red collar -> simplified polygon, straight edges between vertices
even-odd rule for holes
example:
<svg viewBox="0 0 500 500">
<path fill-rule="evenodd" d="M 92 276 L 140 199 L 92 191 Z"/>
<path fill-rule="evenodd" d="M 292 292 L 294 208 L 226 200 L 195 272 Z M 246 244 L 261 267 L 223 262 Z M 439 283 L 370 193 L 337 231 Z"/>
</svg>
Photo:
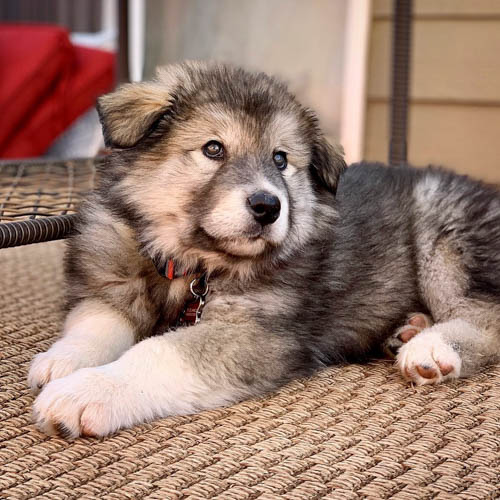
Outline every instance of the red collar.
<svg viewBox="0 0 500 500">
<path fill-rule="evenodd" d="M 192 298 L 187 300 L 180 315 L 177 320 L 176 327 L 194 325 L 200 321 L 205 303 L 205 299 L 209 290 L 207 273 L 199 272 L 195 271 L 192 275 L 194 277 L 190 283 L 190 290 Z M 173 259 L 169 258 L 160 265 L 157 259 L 152 259 L 158 273 L 163 277 L 171 281 L 175 279 L 188 276 L 188 271 L 177 265 Z"/>
<path fill-rule="evenodd" d="M 155 267 L 157 271 L 161 276 L 170 280 L 176 279 L 187 275 L 187 269 L 182 269 L 179 265 L 175 263 L 174 259 L 170 258 L 165 260 L 163 259 L 157 259 L 153 258 L 152 260 Z"/>
</svg>

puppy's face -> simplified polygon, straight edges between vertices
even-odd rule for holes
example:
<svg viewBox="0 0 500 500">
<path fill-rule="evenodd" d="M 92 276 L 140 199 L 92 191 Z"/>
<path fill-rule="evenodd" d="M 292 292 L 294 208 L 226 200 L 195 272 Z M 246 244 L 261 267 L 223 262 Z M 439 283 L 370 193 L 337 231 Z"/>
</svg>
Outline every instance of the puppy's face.
<svg viewBox="0 0 500 500">
<path fill-rule="evenodd" d="M 343 166 L 342 158 L 324 141 L 313 114 L 301 107 L 282 85 L 262 74 L 255 75 L 228 66 L 185 64 L 168 68 L 160 73 L 156 82 L 125 86 L 114 94 L 101 98 L 100 111 L 106 138 L 117 150 L 111 168 L 121 172 L 113 178 L 119 180 L 111 190 L 119 195 L 119 202 L 134 212 L 142 243 L 152 256 L 176 257 L 186 268 L 195 267 L 201 259 L 207 268 L 238 268 L 259 260 L 270 260 L 288 255 L 307 242 L 318 217 L 318 193 L 325 190 L 334 191 L 337 178 Z"/>
<path fill-rule="evenodd" d="M 206 252 L 216 252 L 238 257 L 254 257 L 283 244 L 291 230 L 290 206 L 293 205 L 298 217 L 306 222 L 311 216 L 312 187 L 306 174 L 311 152 L 302 142 L 296 121 L 279 114 L 261 120 L 242 111 L 230 109 L 220 102 L 196 107 L 191 116 L 172 125 L 163 147 L 159 146 L 161 159 L 156 170 L 154 185 L 150 185 L 150 193 L 155 199 L 142 203 L 143 210 L 150 212 L 153 205 L 158 212 L 157 220 L 163 227 L 155 234 L 155 239 L 163 232 L 170 244 L 177 240 L 183 247 L 198 248 Z M 166 222 L 161 216 L 168 212 L 175 216 L 175 223 L 169 228 L 165 227 Z M 161 187 L 155 183 L 162 177 Z M 157 199 L 160 188 L 162 200 Z"/>
</svg>

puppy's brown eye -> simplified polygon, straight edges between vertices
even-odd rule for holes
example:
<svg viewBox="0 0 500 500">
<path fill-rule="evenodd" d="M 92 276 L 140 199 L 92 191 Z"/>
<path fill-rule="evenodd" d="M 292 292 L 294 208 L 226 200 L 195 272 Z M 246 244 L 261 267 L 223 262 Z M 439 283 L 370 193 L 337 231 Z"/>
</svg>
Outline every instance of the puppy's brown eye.
<svg viewBox="0 0 500 500">
<path fill-rule="evenodd" d="M 273 159 L 274 163 L 279 170 L 284 170 L 287 166 L 287 160 L 286 153 L 277 151 L 279 152 L 274 152 Z"/>
<path fill-rule="evenodd" d="M 222 159 L 224 155 L 224 149 L 222 144 L 217 141 L 211 141 L 204 145 L 202 149 L 205 156 L 211 159 Z"/>
</svg>

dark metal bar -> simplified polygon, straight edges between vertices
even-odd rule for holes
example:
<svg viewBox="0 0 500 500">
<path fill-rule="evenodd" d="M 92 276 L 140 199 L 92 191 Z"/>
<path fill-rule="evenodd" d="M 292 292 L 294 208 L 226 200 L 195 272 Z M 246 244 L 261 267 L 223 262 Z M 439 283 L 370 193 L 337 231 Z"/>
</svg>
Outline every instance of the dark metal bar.
<svg viewBox="0 0 500 500">
<path fill-rule="evenodd" d="M 389 164 L 398 165 L 407 163 L 408 119 L 409 78 L 410 70 L 411 44 L 412 0 L 394 0 L 393 17 L 392 60 L 392 87 L 390 147 L 389 156 Z"/>
<path fill-rule="evenodd" d="M 128 27 L 129 13 L 128 0 L 119 0 L 119 34 L 118 57 L 118 83 L 124 83 L 129 82 L 129 62 L 128 58 L 129 54 L 129 38 L 128 34 L 129 32 Z"/>
<path fill-rule="evenodd" d="M 0 248 L 5 248 L 54 240 L 68 237 L 71 233 L 74 227 L 78 215 L 72 214 L 73 215 L 54 216 L 17 222 L 12 222 L 5 224 L 0 224 Z"/>
</svg>

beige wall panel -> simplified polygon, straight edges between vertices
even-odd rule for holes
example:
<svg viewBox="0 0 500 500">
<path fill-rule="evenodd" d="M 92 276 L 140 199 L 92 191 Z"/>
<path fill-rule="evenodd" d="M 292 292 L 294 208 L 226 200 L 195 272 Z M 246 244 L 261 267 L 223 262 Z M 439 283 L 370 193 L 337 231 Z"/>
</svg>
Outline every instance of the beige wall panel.
<svg viewBox="0 0 500 500">
<path fill-rule="evenodd" d="M 440 99 L 494 101 L 500 101 L 500 20 L 492 21 L 415 21 L 414 26 L 414 40 L 411 71 L 411 95 L 416 98 L 431 99 Z M 391 25 L 390 21 L 374 21 L 371 32 L 368 83 L 368 97 L 385 98 L 389 96 Z"/>
<path fill-rule="evenodd" d="M 188 59 L 216 60 L 230 62 L 251 69 L 267 72 L 289 82 L 291 90 L 307 105 L 316 110 L 327 133 L 338 138 L 340 131 L 340 112 L 342 101 L 345 41 L 345 26 L 348 0 L 258 0 L 246 1 L 224 0 L 148 0 L 148 15 L 146 29 L 146 77 L 152 76 L 156 66 Z"/>
<path fill-rule="evenodd" d="M 491 182 L 500 183 L 500 142 L 498 136 L 500 128 L 500 107 L 488 107 L 430 106 L 419 105 L 410 107 L 410 124 L 409 159 L 411 163 L 421 166 L 429 164 L 442 165 L 460 172 Z M 370 103 L 367 109 L 367 120 L 365 150 L 365 156 L 367 160 L 387 161 L 388 152 L 389 114 L 388 105 L 383 103 Z"/>
<path fill-rule="evenodd" d="M 414 10 L 417 15 L 421 14 L 425 15 L 460 14 L 478 15 L 491 14 L 500 14 L 500 1 L 496 0 L 416 0 L 414 3 Z M 393 0 L 373 0 L 373 10 L 375 15 L 387 15 L 392 14 Z"/>
</svg>

